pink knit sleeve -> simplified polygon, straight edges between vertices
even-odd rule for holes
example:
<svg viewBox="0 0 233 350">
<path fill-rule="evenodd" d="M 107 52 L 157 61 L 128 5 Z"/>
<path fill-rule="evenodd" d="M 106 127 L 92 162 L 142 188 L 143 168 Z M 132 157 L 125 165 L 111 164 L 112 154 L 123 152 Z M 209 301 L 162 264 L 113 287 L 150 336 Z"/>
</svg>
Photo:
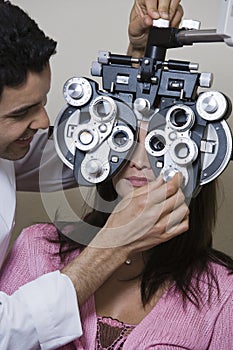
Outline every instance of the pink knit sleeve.
<svg viewBox="0 0 233 350">
<path fill-rule="evenodd" d="M 231 293 L 226 301 L 223 306 L 216 321 L 213 332 L 210 344 L 208 348 L 208 350 L 224 349 L 225 350 L 232 350 L 233 346 L 233 327 L 232 323 L 233 319 L 233 293 Z"/>
<path fill-rule="evenodd" d="M 56 229 L 52 225 L 46 224 L 37 224 L 24 229 L 16 241 L 6 259 L 0 273 L 0 290 L 8 294 L 13 294 L 18 288 L 26 283 L 31 281 L 43 274 L 51 271 L 56 270 L 56 266 L 52 267 L 49 263 L 49 258 L 51 261 L 51 256 L 49 256 L 51 252 L 50 245 L 55 251 L 56 247 L 53 245 L 49 244 L 47 239 L 55 236 Z"/>
</svg>

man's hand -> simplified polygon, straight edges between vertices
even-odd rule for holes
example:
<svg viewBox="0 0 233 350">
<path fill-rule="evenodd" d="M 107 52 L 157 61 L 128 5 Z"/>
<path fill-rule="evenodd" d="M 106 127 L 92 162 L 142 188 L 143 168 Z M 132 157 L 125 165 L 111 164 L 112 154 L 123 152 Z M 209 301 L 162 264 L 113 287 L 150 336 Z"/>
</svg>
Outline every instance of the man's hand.
<svg viewBox="0 0 233 350">
<path fill-rule="evenodd" d="M 189 224 L 188 216 L 189 212 L 185 197 L 180 187 L 182 182 L 181 174 L 176 174 L 169 182 L 165 183 L 161 176 L 144 186 L 132 189 L 126 196 L 122 198 L 113 211 L 102 230 L 98 233 L 89 245 L 96 248 L 114 248 L 121 247 L 121 251 L 126 248 L 129 254 L 149 249 L 170 239 L 188 230 Z"/>
<path fill-rule="evenodd" d="M 145 186 L 135 189 L 120 201 L 107 221 L 105 225 L 86 248 L 81 253 L 61 271 L 71 278 L 77 293 L 79 303 L 83 304 L 87 298 L 97 290 L 104 282 L 130 255 L 138 252 L 147 250 L 155 246 L 165 242 L 187 231 L 189 226 L 189 210 L 180 187 L 182 178 L 177 174 L 168 183 L 164 183 L 161 177 Z"/>
<path fill-rule="evenodd" d="M 128 29 L 129 39 L 128 55 L 135 57 L 142 57 L 144 52 L 147 40 L 149 29 L 154 19 L 162 18 L 170 21 L 170 26 L 174 27 L 178 27 L 180 22 L 183 15 L 183 9 L 180 4 L 180 0 L 135 0 L 135 1 L 130 14 L 130 20 Z"/>
</svg>

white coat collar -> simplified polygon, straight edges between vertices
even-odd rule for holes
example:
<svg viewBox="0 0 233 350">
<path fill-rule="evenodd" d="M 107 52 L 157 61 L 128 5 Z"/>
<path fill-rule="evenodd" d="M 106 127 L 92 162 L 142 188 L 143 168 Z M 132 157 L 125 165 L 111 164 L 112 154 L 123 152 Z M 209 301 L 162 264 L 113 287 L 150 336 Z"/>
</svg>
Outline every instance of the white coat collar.
<svg viewBox="0 0 233 350">
<path fill-rule="evenodd" d="M 14 162 L 0 158 L 0 268 L 3 261 L 7 250 L 10 239 L 11 232 L 14 225 L 15 210 L 16 204 L 15 173 L 14 166 Z"/>
</svg>

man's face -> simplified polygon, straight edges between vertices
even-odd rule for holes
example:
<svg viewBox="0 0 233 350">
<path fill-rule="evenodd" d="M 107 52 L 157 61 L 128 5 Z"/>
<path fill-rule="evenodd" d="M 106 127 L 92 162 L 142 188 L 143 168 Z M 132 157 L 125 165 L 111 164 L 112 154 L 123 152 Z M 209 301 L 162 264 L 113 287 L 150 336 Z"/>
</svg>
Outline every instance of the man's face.
<svg viewBox="0 0 233 350">
<path fill-rule="evenodd" d="M 34 73 L 30 72 L 25 83 L 15 88 L 9 87 L 4 88 L 0 101 L 0 157 L 11 160 L 15 160 L 20 159 L 26 155 L 30 147 L 30 144 L 34 135 L 38 129 L 46 129 L 49 125 L 49 121 L 45 106 L 47 99 L 47 94 L 50 88 L 51 73 L 49 65 L 40 73 Z"/>
</svg>

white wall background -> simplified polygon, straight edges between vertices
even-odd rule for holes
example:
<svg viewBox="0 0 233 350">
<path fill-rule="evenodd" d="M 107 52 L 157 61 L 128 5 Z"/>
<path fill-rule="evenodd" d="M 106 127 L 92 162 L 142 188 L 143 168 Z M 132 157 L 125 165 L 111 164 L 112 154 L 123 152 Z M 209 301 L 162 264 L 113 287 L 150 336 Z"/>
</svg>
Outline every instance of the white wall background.
<svg viewBox="0 0 233 350">
<path fill-rule="evenodd" d="M 90 63 L 96 59 L 98 50 L 108 50 L 113 53 L 125 53 L 128 45 L 127 29 L 129 13 L 134 0 L 87 0 L 83 1 L 77 0 L 13 0 L 12 2 L 24 8 L 37 22 L 46 33 L 58 41 L 57 53 L 52 59 L 52 87 L 49 96 L 47 108 L 53 123 L 59 110 L 64 104 L 62 93 L 62 88 L 65 81 L 74 75 L 83 76 L 90 76 Z M 169 50 L 168 56 L 175 59 L 181 59 L 199 63 L 200 71 L 211 71 L 214 75 L 214 82 L 212 88 L 225 93 L 233 100 L 233 49 L 223 43 L 205 44 L 201 43 L 182 48 Z M 232 213 L 233 199 L 233 161 L 220 177 L 221 192 L 220 197 L 218 222 L 215 234 L 215 246 L 233 255 L 233 217 Z M 216 28 L 219 9 L 220 0 L 182 0 L 186 18 L 197 19 L 201 21 L 203 29 Z M 44 221 L 48 219 L 47 214 L 38 198 L 38 195 L 21 193 L 18 197 L 18 204 L 16 234 L 24 226 L 36 221 Z M 59 212 L 62 217 L 69 217 L 69 206 L 64 209 L 62 201 L 57 200 L 56 193 L 48 199 L 51 210 L 50 218 Z M 72 207 L 77 201 L 78 193 L 73 190 L 66 192 Z M 233 116 L 228 121 L 233 127 Z M 30 210 L 25 209 L 26 204 Z"/>
</svg>

